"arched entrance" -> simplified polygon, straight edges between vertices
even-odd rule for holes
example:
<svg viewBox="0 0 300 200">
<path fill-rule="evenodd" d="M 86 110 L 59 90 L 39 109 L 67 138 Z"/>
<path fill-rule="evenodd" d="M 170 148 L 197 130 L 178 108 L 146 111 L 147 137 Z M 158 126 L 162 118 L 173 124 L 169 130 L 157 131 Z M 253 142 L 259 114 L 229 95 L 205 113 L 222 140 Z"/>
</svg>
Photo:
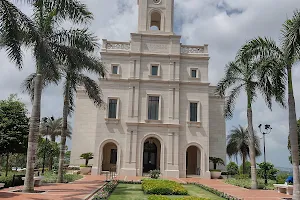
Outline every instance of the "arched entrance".
<svg viewBox="0 0 300 200">
<path fill-rule="evenodd" d="M 161 146 L 159 140 L 151 137 L 152 138 L 148 138 L 144 143 L 143 158 L 143 173 L 147 173 L 151 170 L 160 169 L 160 158 Z"/>
<path fill-rule="evenodd" d="M 196 146 L 189 146 L 186 151 L 186 176 L 193 175 L 200 175 L 201 159 L 201 153 L 200 149 Z"/>
<path fill-rule="evenodd" d="M 104 145 L 102 153 L 102 171 L 110 171 L 117 172 L 118 153 L 118 150 L 117 145 L 112 142 L 109 142 Z"/>
</svg>

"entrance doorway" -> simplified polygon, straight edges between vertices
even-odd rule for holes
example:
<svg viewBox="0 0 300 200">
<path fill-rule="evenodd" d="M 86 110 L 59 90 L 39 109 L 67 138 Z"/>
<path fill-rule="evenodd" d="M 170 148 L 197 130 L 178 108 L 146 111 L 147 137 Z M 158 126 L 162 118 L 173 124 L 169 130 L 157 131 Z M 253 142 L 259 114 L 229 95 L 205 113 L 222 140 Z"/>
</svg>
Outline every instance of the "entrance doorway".
<svg viewBox="0 0 300 200">
<path fill-rule="evenodd" d="M 143 173 L 147 173 L 151 170 L 160 169 L 160 156 L 161 146 L 159 141 L 155 138 L 148 138 L 144 143 L 143 162 Z"/>
<path fill-rule="evenodd" d="M 116 172 L 117 167 L 117 163 L 118 153 L 117 145 L 111 142 L 105 144 L 103 148 L 102 163 L 102 171 L 109 171 Z"/>
<path fill-rule="evenodd" d="M 189 146 L 186 152 L 186 175 L 200 175 L 201 157 L 201 152 L 199 148 L 195 146 Z"/>
</svg>

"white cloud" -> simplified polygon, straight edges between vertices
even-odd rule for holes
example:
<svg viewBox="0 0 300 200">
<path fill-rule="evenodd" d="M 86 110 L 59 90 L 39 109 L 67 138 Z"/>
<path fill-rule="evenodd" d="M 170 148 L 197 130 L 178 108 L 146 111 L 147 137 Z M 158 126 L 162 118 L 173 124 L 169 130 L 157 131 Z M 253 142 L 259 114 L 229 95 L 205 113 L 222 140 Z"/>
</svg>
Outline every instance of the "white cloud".
<svg viewBox="0 0 300 200">
<path fill-rule="evenodd" d="M 175 0 L 176 6 L 175 20 L 176 33 L 182 35 L 182 39 L 184 43 L 193 44 L 209 44 L 209 50 L 211 58 L 209 68 L 209 79 L 215 85 L 223 75 L 224 65 L 233 59 L 238 49 L 245 41 L 257 36 L 267 36 L 278 40 L 281 26 L 287 16 L 291 16 L 293 11 L 299 4 L 299 0 L 226 0 Z M 109 40 L 128 41 L 130 38 L 130 33 L 136 31 L 137 27 L 137 7 L 136 0 L 83 0 L 94 14 L 95 19 L 90 26 L 91 30 L 97 35 L 100 40 L 104 38 Z M 288 127 L 287 110 L 283 110 L 274 104 L 274 109 L 271 113 L 260 98 L 253 106 L 254 121 L 255 125 L 269 123 L 273 128 L 272 133 L 267 136 L 267 154 L 269 159 L 277 165 L 285 167 L 289 165 L 287 158 L 288 154 L 286 147 Z M 28 96 L 20 93 L 20 84 L 25 77 L 34 71 L 34 63 L 30 52 L 25 52 L 24 69 L 20 72 L 7 60 L 5 52 L 1 51 L 0 54 L 2 62 L 0 69 L 0 99 L 4 99 L 11 93 L 19 93 L 23 100 L 30 106 L 30 102 Z M 62 109 L 62 92 L 61 87 L 53 87 L 53 86 L 44 91 L 42 109 L 42 115 L 50 115 L 61 116 Z M 243 95 L 237 102 L 235 115 L 233 119 L 227 123 L 227 130 L 239 124 L 246 125 L 246 99 Z M 298 117 L 300 114 L 299 106 L 300 93 L 298 89 L 300 86 L 300 66 L 294 69 L 294 80 L 295 96 L 298 107 Z M 28 14 L 32 13 L 28 6 L 22 5 L 19 6 Z"/>
</svg>

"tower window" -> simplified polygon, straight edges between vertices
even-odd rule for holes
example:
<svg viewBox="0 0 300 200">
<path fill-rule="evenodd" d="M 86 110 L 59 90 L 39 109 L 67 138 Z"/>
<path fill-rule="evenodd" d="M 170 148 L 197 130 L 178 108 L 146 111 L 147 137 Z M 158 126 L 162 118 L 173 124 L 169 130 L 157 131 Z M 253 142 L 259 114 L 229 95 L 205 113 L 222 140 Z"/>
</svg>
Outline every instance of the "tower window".
<svg viewBox="0 0 300 200">
<path fill-rule="evenodd" d="M 151 15 L 150 31 L 151 30 L 161 30 L 161 14 L 158 12 L 153 12 Z"/>
</svg>

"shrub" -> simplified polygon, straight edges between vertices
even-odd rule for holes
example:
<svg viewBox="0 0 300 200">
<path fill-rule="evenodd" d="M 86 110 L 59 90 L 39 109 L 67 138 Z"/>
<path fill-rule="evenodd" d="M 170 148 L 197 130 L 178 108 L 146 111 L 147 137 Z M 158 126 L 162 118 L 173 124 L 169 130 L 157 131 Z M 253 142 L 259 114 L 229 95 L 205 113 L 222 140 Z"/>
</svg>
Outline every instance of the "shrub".
<svg viewBox="0 0 300 200">
<path fill-rule="evenodd" d="M 148 200 L 211 200 L 207 198 L 194 197 L 192 196 L 185 197 L 175 198 L 171 198 L 164 196 L 156 195 L 152 195 L 148 197 Z"/>
<path fill-rule="evenodd" d="M 113 192 L 116 187 L 117 187 L 118 183 L 115 179 L 114 181 L 112 181 L 103 186 L 97 193 L 93 198 L 92 200 L 94 200 L 107 199 L 112 192 Z"/>
<path fill-rule="evenodd" d="M 160 176 L 160 170 L 151 170 L 150 173 L 150 177 L 153 179 L 158 179 Z"/>
<path fill-rule="evenodd" d="M 23 182 L 22 177 L 24 177 L 24 174 L 22 173 L 16 173 L 15 176 L 14 183 L 13 180 L 14 174 L 13 172 L 9 172 L 7 177 L 3 176 L 5 175 L 0 176 L 0 183 L 4 183 L 5 184 L 4 187 L 6 188 L 15 186 L 19 186 L 24 184 L 24 180 Z"/>
<path fill-rule="evenodd" d="M 243 173 L 243 164 L 240 165 L 239 172 L 240 174 L 244 174 L 248 175 L 248 179 L 251 175 L 251 163 L 248 161 L 246 161 L 245 164 L 245 173 Z"/>
<path fill-rule="evenodd" d="M 264 179 L 265 177 L 265 169 L 267 172 L 267 178 L 272 180 L 276 180 L 276 174 L 280 171 L 275 168 L 274 169 L 274 165 L 268 162 L 266 163 L 263 162 L 263 163 L 258 164 L 259 168 L 258 170 L 257 168 L 257 171 L 258 177 Z"/>
<path fill-rule="evenodd" d="M 55 173 L 49 172 L 45 172 L 43 176 L 44 176 L 44 179 L 41 181 L 44 183 L 56 183 L 57 181 L 58 175 Z M 83 178 L 83 176 L 78 174 L 64 174 L 64 183 L 74 182 L 76 180 Z"/>
<path fill-rule="evenodd" d="M 226 167 L 226 169 L 229 175 L 236 175 L 238 172 L 238 165 L 234 162 L 230 162 Z"/>
<path fill-rule="evenodd" d="M 164 180 L 144 180 L 142 183 L 142 188 L 144 192 L 144 193 L 148 194 L 167 195 L 187 195 L 188 193 L 186 189 L 180 184 L 174 181 Z"/>
<path fill-rule="evenodd" d="M 216 170 L 217 166 L 217 165 L 221 165 L 225 166 L 225 165 L 224 161 L 220 158 L 214 157 L 209 157 L 209 160 L 212 164 L 213 162 L 213 170 Z"/>
<path fill-rule="evenodd" d="M 225 180 L 226 183 L 237 186 L 249 189 L 251 189 L 251 179 L 247 178 L 248 179 L 237 179 L 232 178 Z M 258 179 L 258 189 L 269 190 L 273 190 L 274 188 L 273 184 L 275 184 L 275 181 L 269 180 L 267 185 L 264 184 L 264 179 Z"/>
<path fill-rule="evenodd" d="M 93 159 L 93 155 L 94 157 L 93 153 L 89 152 L 88 153 L 84 153 L 80 155 L 80 158 L 85 160 L 85 166 L 89 166 L 88 165 L 89 160 Z"/>
<path fill-rule="evenodd" d="M 286 180 L 290 174 L 288 173 L 279 173 L 278 175 L 277 173 L 276 182 L 279 184 L 284 184 Z"/>
</svg>

